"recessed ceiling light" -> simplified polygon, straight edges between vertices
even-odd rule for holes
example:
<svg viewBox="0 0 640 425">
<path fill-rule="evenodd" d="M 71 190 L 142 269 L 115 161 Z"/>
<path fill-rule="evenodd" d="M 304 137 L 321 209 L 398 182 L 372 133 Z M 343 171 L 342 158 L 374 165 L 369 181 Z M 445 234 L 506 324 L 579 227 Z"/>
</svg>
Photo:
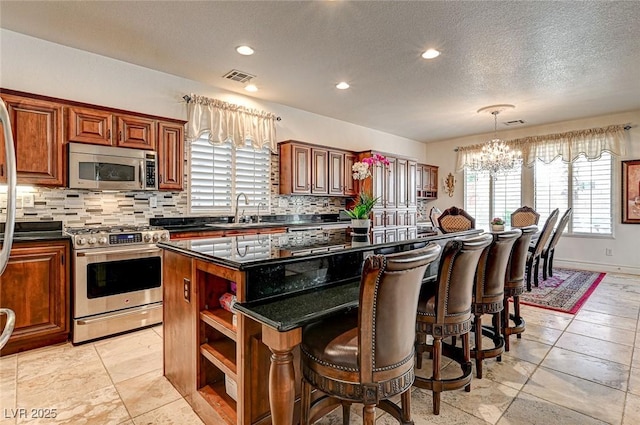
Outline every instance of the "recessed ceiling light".
<svg viewBox="0 0 640 425">
<path fill-rule="evenodd" d="M 422 55 L 423 58 L 428 59 L 432 59 L 437 57 L 441 54 L 440 53 L 438 50 L 434 49 L 427 49 Z"/>
<path fill-rule="evenodd" d="M 252 92 L 256 92 L 258 91 L 258 87 L 254 84 L 250 82 L 249 82 L 245 85 L 244 89 L 247 91 Z"/>
<path fill-rule="evenodd" d="M 252 48 L 249 46 L 245 45 L 241 45 L 236 48 L 236 50 L 239 54 L 249 56 L 247 55 L 252 55 L 254 52 L 253 48 Z"/>
<path fill-rule="evenodd" d="M 346 82 L 341 82 L 337 84 L 336 83 L 336 88 L 341 89 L 339 90 L 344 90 L 349 88 L 351 86 Z"/>
</svg>

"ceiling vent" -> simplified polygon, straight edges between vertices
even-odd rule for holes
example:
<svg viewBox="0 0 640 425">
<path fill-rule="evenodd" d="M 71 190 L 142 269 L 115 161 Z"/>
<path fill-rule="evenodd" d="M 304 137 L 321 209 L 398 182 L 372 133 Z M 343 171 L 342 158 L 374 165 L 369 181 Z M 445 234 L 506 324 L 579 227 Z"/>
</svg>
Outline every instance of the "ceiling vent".
<svg viewBox="0 0 640 425">
<path fill-rule="evenodd" d="M 242 83 L 245 83 L 256 77 L 256 76 L 240 70 L 233 69 L 224 75 L 222 77 L 230 80 L 235 81 Z"/>
<path fill-rule="evenodd" d="M 505 122 L 504 121 L 504 125 L 509 126 L 513 126 L 525 124 L 525 121 L 523 120 L 514 120 Z"/>
</svg>

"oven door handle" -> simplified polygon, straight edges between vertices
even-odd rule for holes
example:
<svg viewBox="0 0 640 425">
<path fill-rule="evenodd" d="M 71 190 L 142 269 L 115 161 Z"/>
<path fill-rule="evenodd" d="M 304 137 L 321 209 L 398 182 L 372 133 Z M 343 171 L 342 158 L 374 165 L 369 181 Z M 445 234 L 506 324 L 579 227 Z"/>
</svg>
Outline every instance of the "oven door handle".
<svg viewBox="0 0 640 425">
<path fill-rule="evenodd" d="M 143 306 L 130 311 L 121 312 L 117 313 L 108 313 L 99 317 L 84 319 L 77 320 L 77 325 L 88 325 L 92 323 L 99 322 L 111 319 L 116 317 L 120 317 L 134 315 L 142 315 L 147 314 L 155 309 L 162 307 L 159 303 L 158 305 L 147 306 Z"/>
<path fill-rule="evenodd" d="M 154 254 L 159 253 L 163 250 L 159 248 L 155 249 L 147 249 L 143 250 L 137 249 L 121 249 L 103 250 L 99 250 L 87 252 L 76 252 L 76 257 L 89 257 L 102 255 L 119 254 L 135 253 L 136 254 Z"/>
</svg>

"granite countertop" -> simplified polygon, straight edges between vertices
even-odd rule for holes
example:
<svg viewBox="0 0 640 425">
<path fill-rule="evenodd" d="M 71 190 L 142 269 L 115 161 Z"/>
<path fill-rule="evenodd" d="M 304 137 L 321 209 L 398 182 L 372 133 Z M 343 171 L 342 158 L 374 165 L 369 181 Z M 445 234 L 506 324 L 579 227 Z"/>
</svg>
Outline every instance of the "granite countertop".
<svg viewBox="0 0 640 425">
<path fill-rule="evenodd" d="M 433 235 L 418 239 L 380 243 L 362 242 L 355 240 L 343 229 L 333 229 L 331 230 L 315 230 L 287 233 L 230 236 L 210 238 L 200 238 L 159 242 L 157 246 L 203 260 L 241 270 L 259 267 L 269 264 L 296 262 L 303 258 L 317 258 L 333 255 L 336 251 L 347 252 L 374 251 L 404 245 L 449 239 L 456 237 L 462 237 L 482 232 L 477 230 L 439 235 Z"/>
<path fill-rule="evenodd" d="M 14 229 L 14 242 L 44 241 L 51 240 L 70 239 L 70 236 L 64 233 L 62 229 L 62 221 L 47 221 L 25 222 L 16 221 Z M 0 241 L 4 240 L 5 223 L 0 223 Z"/>
<path fill-rule="evenodd" d="M 358 306 L 360 280 L 330 287 L 324 287 L 272 301 L 242 304 L 236 302 L 234 309 L 282 332 L 293 329 L 334 314 L 341 311 L 345 311 Z"/>
<path fill-rule="evenodd" d="M 259 228 L 296 227 L 322 226 L 331 225 L 341 226 L 345 227 L 349 225 L 350 221 L 339 220 L 339 214 L 294 214 L 290 215 L 268 215 L 260 216 L 259 223 L 256 216 L 250 216 L 251 222 L 233 223 L 234 217 L 229 216 L 209 217 L 154 218 L 150 218 L 150 225 L 163 227 L 171 233 L 180 232 L 191 232 L 218 230 L 229 230 Z"/>
</svg>

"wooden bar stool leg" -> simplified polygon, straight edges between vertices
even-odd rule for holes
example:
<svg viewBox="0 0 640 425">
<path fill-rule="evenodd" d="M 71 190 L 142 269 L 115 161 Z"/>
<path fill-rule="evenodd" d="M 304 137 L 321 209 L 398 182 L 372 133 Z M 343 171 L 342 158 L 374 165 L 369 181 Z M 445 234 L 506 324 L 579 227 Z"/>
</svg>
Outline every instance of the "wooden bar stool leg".
<svg viewBox="0 0 640 425">
<path fill-rule="evenodd" d="M 467 332 L 462 335 L 463 358 L 464 361 L 462 367 L 463 373 L 468 364 L 469 366 L 470 364 L 470 346 L 469 333 Z M 471 391 L 471 384 L 469 383 L 465 388 L 466 393 Z"/>
<path fill-rule="evenodd" d="M 375 404 L 371 405 L 365 405 L 363 408 L 363 425 L 374 425 L 375 423 Z"/>
<path fill-rule="evenodd" d="M 411 387 L 401 394 L 402 417 L 402 422 L 407 424 L 412 422 L 411 417 Z"/>
<path fill-rule="evenodd" d="M 441 375 L 440 370 L 441 366 L 442 346 L 442 342 L 440 338 L 435 338 L 433 344 L 433 369 L 433 379 L 439 387 L 432 389 L 433 395 L 433 411 L 435 415 L 439 415 L 440 405 L 440 395 L 441 383 L 437 382 L 441 380 Z"/>
<path fill-rule="evenodd" d="M 476 315 L 475 320 L 475 348 L 476 370 L 476 375 L 478 379 L 482 379 L 482 344 L 482 321 L 480 315 Z"/>
</svg>

